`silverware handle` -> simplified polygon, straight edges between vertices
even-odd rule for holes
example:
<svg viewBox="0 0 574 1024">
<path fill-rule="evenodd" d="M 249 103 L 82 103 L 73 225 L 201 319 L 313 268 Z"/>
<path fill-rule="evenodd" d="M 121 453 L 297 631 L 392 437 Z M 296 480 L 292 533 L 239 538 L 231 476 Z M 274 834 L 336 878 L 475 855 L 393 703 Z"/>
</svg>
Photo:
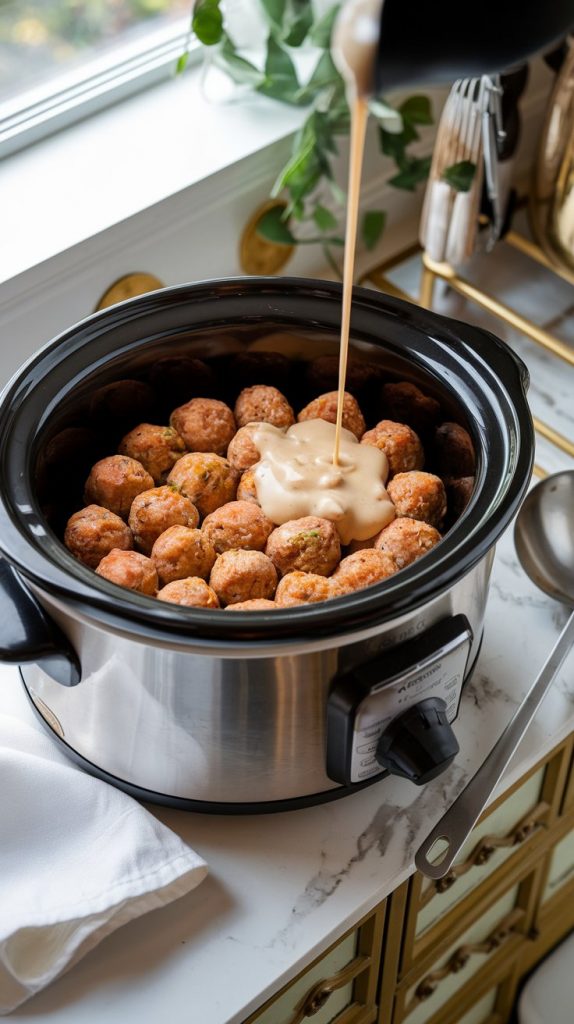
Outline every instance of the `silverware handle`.
<svg viewBox="0 0 574 1024">
<path fill-rule="evenodd" d="M 574 642 L 574 616 L 573 612 L 533 685 L 485 760 L 419 848 L 415 856 L 415 864 L 419 871 L 431 879 L 438 879 L 447 874 L 460 850 L 487 803 L 490 796 L 496 786 Z M 440 842 L 441 852 L 437 851 L 434 861 L 430 859 L 434 846 Z"/>
</svg>

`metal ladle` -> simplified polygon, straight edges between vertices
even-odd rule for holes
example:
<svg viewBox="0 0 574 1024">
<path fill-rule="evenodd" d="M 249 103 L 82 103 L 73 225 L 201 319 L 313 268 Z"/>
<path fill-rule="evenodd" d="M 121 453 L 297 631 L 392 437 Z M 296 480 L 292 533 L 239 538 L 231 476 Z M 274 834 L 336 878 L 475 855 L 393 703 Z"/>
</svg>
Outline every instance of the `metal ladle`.
<svg viewBox="0 0 574 1024">
<path fill-rule="evenodd" d="M 534 683 L 483 763 L 414 855 L 416 868 L 429 878 L 439 879 L 448 872 L 489 799 L 574 642 L 574 609 L 553 649 Z M 574 607 L 574 471 L 565 471 L 548 477 L 535 486 L 525 500 L 515 525 L 515 545 L 522 567 L 535 584 L 553 598 Z"/>
</svg>

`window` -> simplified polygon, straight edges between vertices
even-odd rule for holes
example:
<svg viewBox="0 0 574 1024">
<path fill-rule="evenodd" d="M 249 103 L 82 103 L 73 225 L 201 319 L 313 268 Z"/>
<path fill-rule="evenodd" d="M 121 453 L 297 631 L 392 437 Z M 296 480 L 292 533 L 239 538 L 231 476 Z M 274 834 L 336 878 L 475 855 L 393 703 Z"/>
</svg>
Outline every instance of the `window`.
<svg viewBox="0 0 574 1024">
<path fill-rule="evenodd" d="M 174 73 L 176 60 L 185 47 L 190 22 L 191 0 L 0 0 L 0 155 L 4 155 L 115 100 Z"/>
</svg>

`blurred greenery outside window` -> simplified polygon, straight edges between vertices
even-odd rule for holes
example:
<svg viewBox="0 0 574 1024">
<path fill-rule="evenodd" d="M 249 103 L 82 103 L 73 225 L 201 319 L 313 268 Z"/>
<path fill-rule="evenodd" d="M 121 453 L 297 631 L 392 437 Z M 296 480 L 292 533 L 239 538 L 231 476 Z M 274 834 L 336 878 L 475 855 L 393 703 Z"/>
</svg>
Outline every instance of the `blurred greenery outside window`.
<svg viewBox="0 0 574 1024">
<path fill-rule="evenodd" d="M 50 132 L 156 81 L 173 76 L 175 63 L 186 44 L 190 20 L 190 0 L 0 0 L 0 157 Z"/>
</svg>

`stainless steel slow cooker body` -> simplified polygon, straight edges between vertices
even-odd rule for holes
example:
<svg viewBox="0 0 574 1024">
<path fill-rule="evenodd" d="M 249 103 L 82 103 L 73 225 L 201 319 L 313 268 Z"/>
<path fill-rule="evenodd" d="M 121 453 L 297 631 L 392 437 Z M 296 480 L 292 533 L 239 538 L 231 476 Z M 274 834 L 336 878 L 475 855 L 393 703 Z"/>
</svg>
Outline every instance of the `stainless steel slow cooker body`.
<svg viewBox="0 0 574 1024">
<path fill-rule="evenodd" d="M 118 406 L 118 382 L 158 383 L 157 367 L 170 365 L 177 392 L 179 358 L 198 355 L 213 366 L 221 397 L 230 396 L 242 385 L 233 373 L 237 351 L 286 351 L 291 357 L 288 381 L 281 382 L 288 394 L 300 393 L 303 363 L 337 344 L 341 294 L 339 285 L 295 279 L 238 279 L 171 288 L 112 307 L 68 330 L 30 361 L 5 389 L 0 405 L 0 470 L 4 484 L 0 501 L 0 584 L 4 592 L 0 657 L 20 663 L 29 697 L 56 739 L 90 770 L 147 799 L 205 810 L 263 810 L 312 803 L 356 790 L 392 770 L 418 781 L 433 777 L 454 756 L 448 723 L 456 717 L 461 689 L 472 669 L 480 643 L 494 545 L 526 493 L 533 459 L 533 431 L 525 396 L 528 375 L 519 360 L 495 336 L 367 290 L 356 289 L 352 328 L 354 351 L 393 378 L 416 381 L 442 402 L 445 414 L 464 423 L 473 436 L 477 457 L 476 486 L 468 507 L 437 548 L 389 581 L 333 602 L 270 613 L 233 613 L 183 609 L 119 589 L 75 561 L 57 538 L 63 521 L 80 502 L 77 498 L 90 461 L 112 451 L 111 436 L 140 421 L 163 422 L 176 393 L 160 393 L 155 410 Z M 376 418 L 376 392 L 364 397 Z"/>
</svg>

